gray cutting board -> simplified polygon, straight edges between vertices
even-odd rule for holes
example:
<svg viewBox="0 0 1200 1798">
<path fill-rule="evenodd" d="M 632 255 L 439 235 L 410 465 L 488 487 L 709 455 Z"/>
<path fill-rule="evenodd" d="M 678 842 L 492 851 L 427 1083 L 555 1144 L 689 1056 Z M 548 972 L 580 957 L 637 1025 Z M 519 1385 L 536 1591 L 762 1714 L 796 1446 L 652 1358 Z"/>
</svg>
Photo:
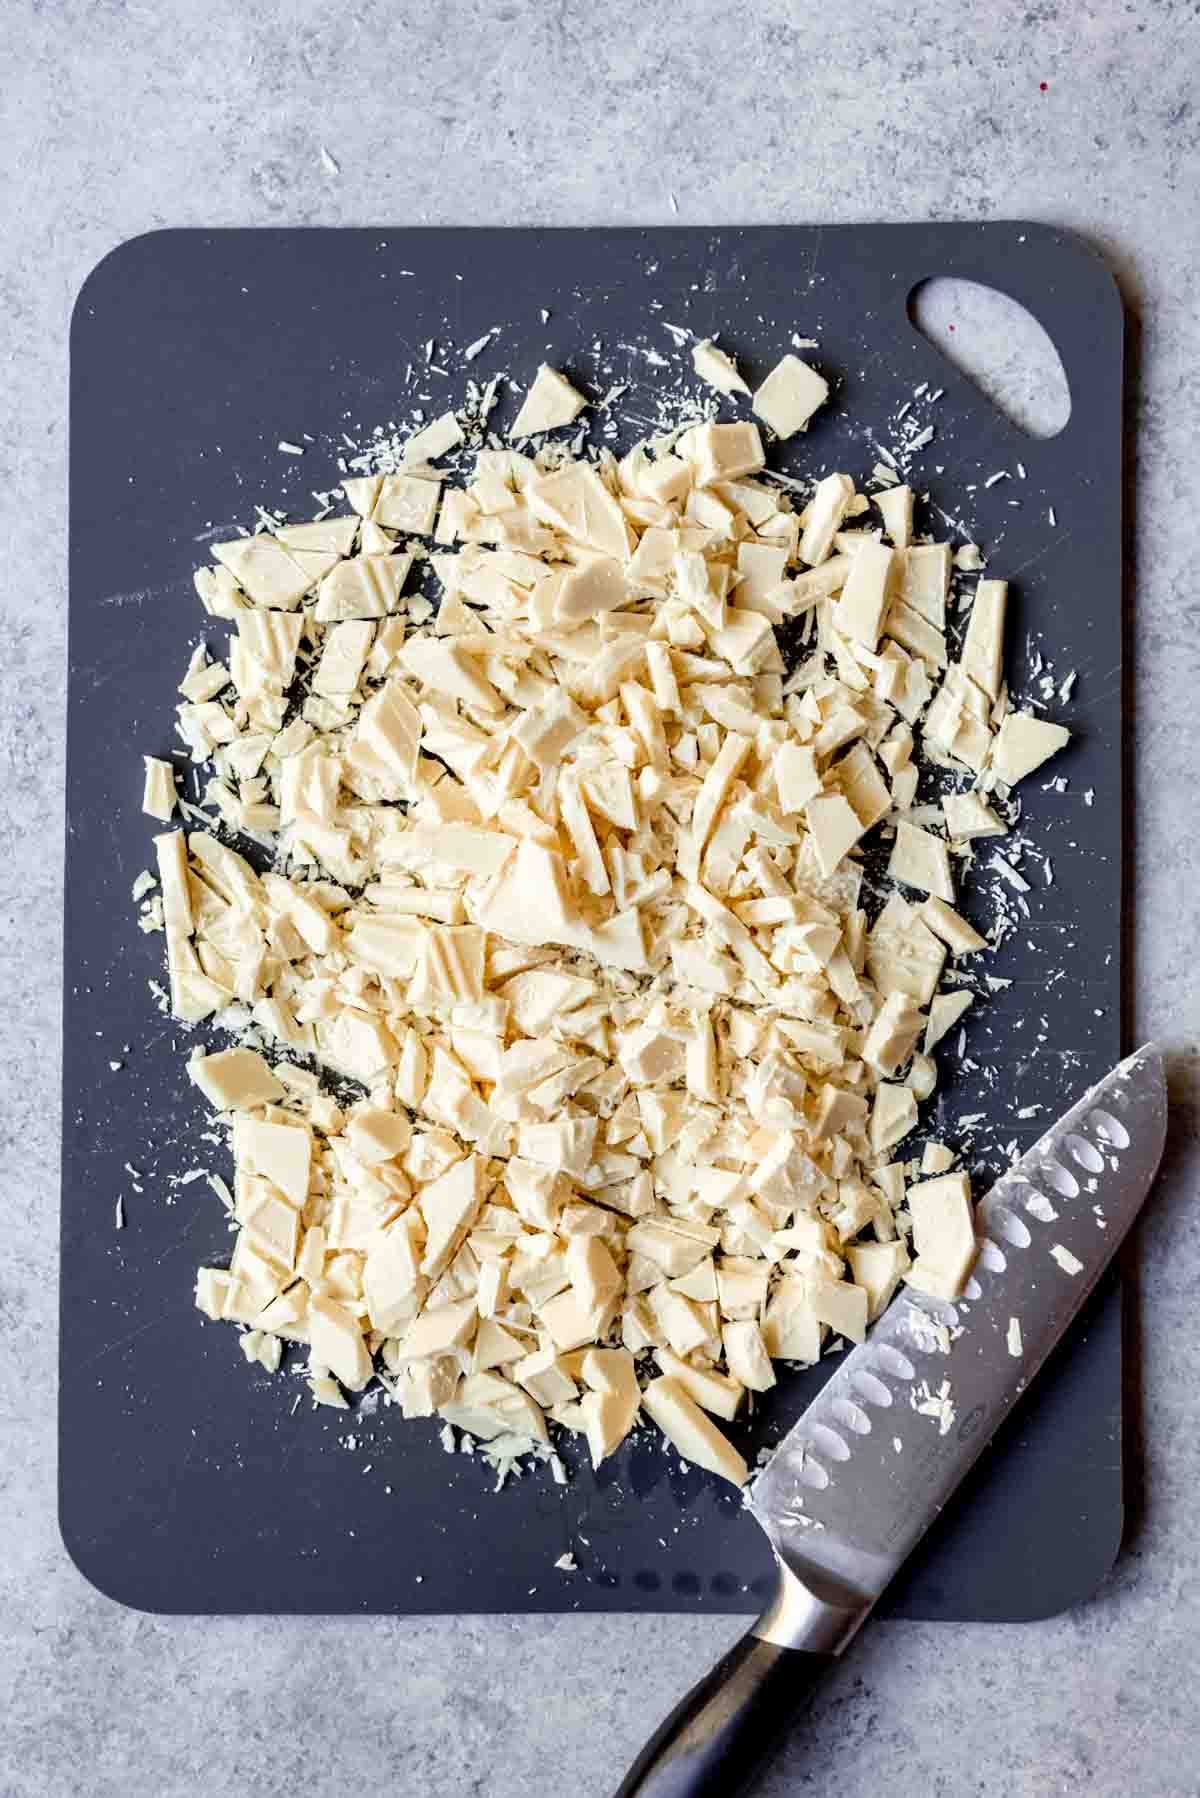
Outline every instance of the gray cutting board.
<svg viewBox="0 0 1200 1798">
<path fill-rule="evenodd" d="M 404 418 L 403 372 L 432 337 L 451 378 L 428 377 L 433 413 L 459 401 L 465 375 L 563 365 L 593 391 L 630 381 L 621 411 L 639 413 L 663 375 L 645 351 L 687 361 L 663 323 L 724 338 L 759 377 L 795 332 L 816 339 L 835 400 L 780 462 L 808 474 L 836 465 L 865 476 L 898 408 L 922 382 L 945 396 L 913 403 L 937 434 L 912 460 L 912 481 L 973 527 L 1015 589 L 1008 666 L 1027 686 L 1031 645 L 1079 681 L 1062 715 L 1078 736 L 1056 767 L 1071 783 L 1064 796 L 1027 783 L 1035 835 L 1054 825 L 1054 884 L 1030 893 L 1030 921 L 994 960 L 1012 982 L 969 1030 L 971 1054 L 999 1071 L 994 1090 L 949 1065 L 931 1127 L 954 1142 L 962 1114 L 983 1110 L 1022 1146 L 1120 1053 L 1121 310 L 1111 277 L 1079 242 L 1036 224 L 573 231 L 421 230 L 163 232 L 121 246 L 88 278 L 75 310 L 71 342 L 70 714 L 67 813 L 62 1251 L 61 1526 L 68 1549 L 91 1581 L 128 1604 L 157 1611 L 755 1610 L 768 1580 L 767 1546 L 731 1491 L 644 1441 L 627 1445 L 596 1477 L 577 1464 L 565 1489 L 540 1470 L 496 1495 L 481 1463 L 442 1452 L 436 1425 L 293 1407 L 298 1381 L 247 1375 L 231 1329 L 203 1322 L 190 1303 L 195 1264 L 227 1257 L 231 1241 L 207 1185 L 171 1181 L 194 1166 L 229 1172 L 182 1066 L 192 1037 L 156 1011 L 146 983 L 161 976 L 162 941 L 135 931 L 129 886 L 150 857 L 151 823 L 140 815 L 140 755 L 172 748 L 174 685 L 203 622 L 189 580 L 208 543 L 268 501 L 309 516 L 311 490 L 333 486 L 340 429 Z M 904 1617 L 1015 1620 L 1048 1614 L 1091 1592 L 1110 1565 L 1121 1533 L 1119 1292 L 1111 1284 L 892 1596 Z M 915 283 L 948 273 L 1001 287 L 1041 319 L 1063 358 L 1074 404 L 1069 425 L 1051 442 L 1025 440 L 910 326 L 906 303 Z M 789 1375 L 738 1436 L 751 1453 L 787 1428 L 824 1374 Z M 462 350 L 497 323 L 502 336 L 467 368 Z M 301 459 L 276 448 L 307 431 L 314 439 Z M 1021 459 L 1027 479 L 981 483 Z M 569 1546 L 582 1571 L 560 1574 L 552 1563 Z M 1037 1103 L 1040 1121 L 1007 1121 Z"/>
</svg>

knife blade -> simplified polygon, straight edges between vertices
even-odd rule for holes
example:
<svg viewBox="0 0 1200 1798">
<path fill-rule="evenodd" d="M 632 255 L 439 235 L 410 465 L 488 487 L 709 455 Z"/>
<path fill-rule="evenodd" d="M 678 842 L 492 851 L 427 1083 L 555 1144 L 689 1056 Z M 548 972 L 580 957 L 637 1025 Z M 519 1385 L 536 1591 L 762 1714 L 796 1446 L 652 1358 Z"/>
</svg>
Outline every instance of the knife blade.
<svg viewBox="0 0 1200 1798">
<path fill-rule="evenodd" d="M 848 1645 L 909 1553 L 931 1525 L 1080 1310 L 1138 1215 L 1161 1159 L 1166 1129 L 1166 1089 L 1161 1053 L 1150 1043 L 1125 1060 L 1056 1122 L 993 1186 L 977 1208 L 978 1255 L 961 1299 L 948 1305 L 907 1288 L 848 1356 L 782 1442 L 753 1486 L 748 1507 L 772 1542 L 779 1574 L 777 1593 L 761 1618 L 659 1728 L 619 1788 L 616 1798 L 727 1798 L 743 1788 L 821 1675 Z"/>
</svg>

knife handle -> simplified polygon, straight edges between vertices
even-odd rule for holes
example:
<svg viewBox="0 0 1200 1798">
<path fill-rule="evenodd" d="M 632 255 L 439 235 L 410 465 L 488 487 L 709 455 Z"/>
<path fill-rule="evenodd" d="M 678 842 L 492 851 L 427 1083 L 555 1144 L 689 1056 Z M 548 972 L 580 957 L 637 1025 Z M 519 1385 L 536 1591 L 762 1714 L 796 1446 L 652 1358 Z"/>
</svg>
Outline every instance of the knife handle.
<svg viewBox="0 0 1200 1798">
<path fill-rule="evenodd" d="M 836 1663 L 836 1655 L 780 1646 L 751 1632 L 745 1635 L 684 1698 L 647 1743 L 614 1798 L 729 1798 L 743 1789 L 771 1751 L 782 1732 L 814 1691 L 821 1675 Z"/>
</svg>

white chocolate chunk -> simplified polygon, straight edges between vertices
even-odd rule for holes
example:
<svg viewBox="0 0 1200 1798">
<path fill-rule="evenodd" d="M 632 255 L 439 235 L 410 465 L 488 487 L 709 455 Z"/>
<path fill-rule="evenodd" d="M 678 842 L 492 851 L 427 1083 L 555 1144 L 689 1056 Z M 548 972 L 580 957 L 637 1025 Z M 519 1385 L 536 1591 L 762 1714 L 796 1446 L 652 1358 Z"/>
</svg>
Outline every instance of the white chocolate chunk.
<svg viewBox="0 0 1200 1798">
<path fill-rule="evenodd" d="M 389 682 L 369 699 L 361 710 L 355 735 L 355 746 L 366 752 L 372 770 L 382 771 L 385 782 L 385 796 L 391 798 L 407 797 L 415 782 L 422 727 L 420 715 L 398 682 Z"/>
<path fill-rule="evenodd" d="M 426 1307 L 405 1331 L 399 1342 L 398 1359 L 402 1362 L 427 1360 L 443 1355 L 467 1342 L 474 1331 L 477 1314 L 473 1299 L 468 1298 L 433 1307 Z"/>
<path fill-rule="evenodd" d="M 1007 596 L 1007 583 L 1001 580 L 979 580 L 960 659 L 961 669 L 994 701 L 999 697 L 1002 678 L 1003 638 Z"/>
<path fill-rule="evenodd" d="M 881 1155 L 894 1146 L 913 1128 L 917 1120 L 916 1101 L 909 1086 L 881 1083 L 877 1088 L 871 1113 L 869 1134 L 872 1151 L 877 1155 Z"/>
<path fill-rule="evenodd" d="M 414 535 L 429 535 L 433 531 L 441 493 L 441 482 L 404 474 L 383 476 L 370 517 L 374 523 L 387 529 Z"/>
<path fill-rule="evenodd" d="M 940 897 L 929 897 L 919 909 L 919 914 L 931 929 L 956 955 L 973 953 L 987 947 L 987 941 L 966 920 Z"/>
<path fill-rule="evenodd" d="M 976 837 L 1001 836 L 1007 834 L 1007 827 L 988 804 L 975 791 L 959 794 L 944 794 L 941 801 L 947 832 L 952 839 L 967 840 Z"/>
<path fill-rule="evenodd" d="M 892 805 L 892 795 L 879 772 L 871 753 L 862 742 L 856 742 L 834 767 L 832 773 L 841 791 L 849 801 L 864 830 L 868 830 L 886 816 Z"/>
<path fill-rule="evenodd" d="M 698 1464 L 741 1488 L 749 1477 L 749 1470 L 743 1458 L 712 1423 L 677 1380 L 664 1376 L 651 1382 L 642 1394 L 642 1406 L 683 1458 Z"/>
<path fill-rule="evenodd" d="M 475 706 L 490 714 L 503 711 L 503 700 L 489 680 L 479 671 L 475 657 L 458 649 L 453 642 L 427 638 L 413 640 L 406 644 L 399 658 L 405 670 L 416 676 L 428 689 L 457 699 L 468 706 Z"/>
<path fill-rule="evenodd" d="M 404 462 L 433 461 L 464 442 L 463 433 L 454 412 L 446 412 L 425 426 L 406 441 L 403 451 Z"/>
<path fill-rule="evenodd" d="M 771 1357 L 811 1364 L 820 1359 L 823 1327 L 814 1312 L 807 1282 L 801 1275 L 787 1275 L 775 1284 L 764 1314 L 763 1337 Z"/>
<path fill-rule="evenodd" d="M 722 1326 L 722 1335 L 726 1358 L 732 1377 L 743 1387 L 751 1391 L 769 1391 L 777 1382 L 767 1349 L 757 1322 L 752 1319 L 726 1321 Z"/>
<path fill-rule="evenodd" d="M 905 552 L 900 572 L 899 599 L 939 633 L 945 630 L 947 604 L 952 568 L 952 552 L 950 544 L 914 545 Z"/>
<path fill-rule="evenodd" d="M 903 483 L 882 490 L 874 496 L 874 501 L 883 519 L 885 532 L 896 549 L 902 551 L 907 549 L 911 541 L 913 522 L 913 505 L 914 497 L 912 488 Z"/>
<path fill-rule="evenodd" d="M 959 1297 L 975 1259 L 977 1249 L 969 1178 L 962 1172 L 922 1181 L 909 1189 L 908 1202 L 913 1221 L 913 1243 L 917 1256 L 906 1276 L 909 1285 L 949 1301 Z"/>
<path fill-rule="evenodd" d="M 556 370 L 543 363 L 529 389 L 509 433 L 513 439 L 544 433 L 572 422 L 589 402 Z"/>
<path fill-rule="evenodd" d="M 234 1126 L 234 1150 L 239 1169 L 265 1177 L 298 1209 L 303 1208 L 308 1194 L 312 1154 L 312 1138 L 307 1126 L 261 1121 L 238 1114 Z"/>
<path fill-rule="evenodd" d="M 751 390 L 741 376 L 735 360 L 710 340 L 704 339 L 693 346 L 692 361 L 695 372 L 706 384 L 727 395 L 739 392 L 749 394 Z"/>
<path fill-rule="evenodd" d="M 195 1052 L 187 1064 L 189 1076 L 217 1110 L 245 1111 L 263 1105 L 276 1104 L 284 1098 L 286 1090 L 261 1055 L 247 1048 L 236 1047 L 209 1055 Z"/>
<path fill-rule="evenodd" d="M 243 651 L 250 663 L 241 662 L 237 653 L 231 653 L 231 674 L 243 698 L 248 698 L 258 690 L 263 679 L 282 690 L 290 685 L 294 676 L 297 652 L 303 629 L 303 619 L 299 616 L 268 612 L 242 611 L 237 616 L 238 637 L 232 650 Z"/>
<path fill-rule="evenodd" d="M 709 424 L 699 427 L 690 434 L 689 459 L 695 466 L 697 486 L 706 487 L 718 481 L 733 481 L 742 476 L 758 472 L 766 462 L 759 430 L 751 421 L 729 424 Z"/>
<path fill-rule="evenodd" d="M 872 651 L 877 646 L 887 606 L 893 551 L 881 543 L 867 543 L 855 554 L 840 598 L 834 612 L 835 627 Z"/>
<path fill-rule="evenodd" d="M 414 560 L 412 554 L 363 554 L 339 563 L 320 583 L 314 616 L 319 623 L 332 623 L 349 620 L 381 619 L 396 611 L 400 594 Z"/>
<path fill-rule="evenodd" d="M 1002 721 L 992 754 L 991 766 L 997 777 L 1010 787 L 1018 783 L 1066 745 L 1071 733 L 1065 727 L 1037 718 L 1031 713 L 1015 710 L 1007 713 Z"/>
<path fill-rule="evenodd" d="M 177 801 L 174 767 L 169 763 L 146 755 L 144 759 L 145 775 L 142 809 L 144 813 L 168 824 L 173 816 Z"/>
<path fill-rule="evenodd" d="M 785 354 L 753 395 L 751 402 L 753 409 L 782 440 L 805 428 L 812 416 L 828 398 L 829 385 L 819 373 L 793 354 Z"/>
<path fill-rule="evenodd" d="M 361 1390 L 371 1377 L 371 1361 L 354 1315 L 340 1303 L 323 1295 L 315 1294 L 310 1301 L 308 1315 L 309 1338 L 313 1360 L 322 1364 L 346 1387 L 353 1391 Z"/>
<path fill-rule="evenodd" d="M 954 899 L 954 889 L 947 847 L 941 839 L 918 827 L 902 820 L 897 822 L 895 840 L 888 866 L 888 873 L 892 878 L 918 888 L 946 902 Z"/>
<path fill-rule="evenodd" d="M 230 572 L 253 604 L 286 611 L 294 611 L 313 583 L 313 577 L 274 537 L 260 535 L 212 545 L 212 553 L 219 563 Z"/>
<path fill-rule="evenodd" d="M 822 874 L 827 878 L 833 875 L 843 859 L 864 834 L 864 826 L 848 801 L 842 794 L 822 794 L 809 801 L 805 809 L 805 815 Z"/>
<path fill-rule="evenodd" d="M 816 766 L 816 756 L 812 748 L 789 742 L 780 745 L 773 757 L 774 778 L 780 807 L 786 813 L 799 814 L 822 790 L 822 780 Z"/>
<path fill-rule="evenodd" d="M 945 637 L 940 629 L 932 624 L 913 606 L 902 600 L 896 600 L 889 606 L 884 625 L 885 633 L 915 657 L 920 659 L 933 669 L 944 668 L 947 662 Z"/>
<path fill-rule="evenodd" d="M 934 996 L 930 1006 L 923 1046 L 924 1054 L 929 1055 L 933 1047 L 944 1038 L 975 1001 L 971 991 L 961 990 L 955 993 Z"/>
<path fill-rule="evenodd" d="M 819 1321 L 857 1344 L 865 1339 L 868 1316 L 868 1294 L 864 1288 L 846 1281 L 830 1279 L 818 1273 L 806 1276 L 813 1310 Z"/>
<path fill-rule="evenodd" d="M 321 660 L 312 681 L 312 690 L 326 698 L 333 699 L 354 695 L 374 636 L 374 625 L 367 621 L 352 621 L 333 624 L 326 635 Z"/>
<path fill-rule="evenodd" d="M 855 1284 L 866 1293 L 868 1302 L 868 1322 L 873 1322 L 886 1308 L 911 1264 L 907 1248 L 901 1239 L 891 1242 L 852 1244 L 847 1248 L 847 1256 Z"/>
<path fill-rule="evenodd" d="M 891 1078 L 908 1059 L 925 1024 L 925 1018 L 906 993 L 893 993 L 888 995 L 875 1017 L 863 1043 L 863 1059 L 883 1075 Z"/>
<path fill-rule="evenodd" d="M 159 835 L 154 839 L 166 930 L 186 938 L 192 934 L 193 922 L 188 870 L 186 841 L 183 831 Z"/>
<path fill-rule="evenodd" d="M 708 1369 L 697 1367 L 682 1359 L 670 1349 L 658 1348 L 654 1354 L 662 1373 L 673 1378 L 694 1401 L 705 1410 L 728 1421 L 732 1421 L 736 1415 L 744 1395 L 744 1388 L 737 1380 Z"/>
<path fill-rule="evenodd" d="M 801 560 L 811 565 L 823 564 L 829 556 L 833 541 L 854 495 L 854 485 L 848 476 L 836 472 L 819 481 L 807 511 L 807 519 L 797 552 Z M 835 579 L 839 587 L 849 573 L 851 564 L 848 558 L 835 558 L 839 567 L 825 570 L 825 580 Z M 820 588 L 821 593 L 837 590 L 833 586 Z"/>
<path fill-rule="evenodd" d="M 580 1403 L 593 1467 L 597 1466 L 612 1453 L 633 1427 L 641 1405 L 641 1395 L 632 1354 L 626 1349 L 591 1348 L 584 1354 L 581 1369 L 587 1389 Z"/>
<path fill-rule="evenodd" d="M 568 573 L 560 587 L 555 613 L 556 621 L 570 625 L 576 625 L 627 605 L 632 597 L 624 573 L 618 564 L 605 558 L 587 562 Z"/>
</svg>

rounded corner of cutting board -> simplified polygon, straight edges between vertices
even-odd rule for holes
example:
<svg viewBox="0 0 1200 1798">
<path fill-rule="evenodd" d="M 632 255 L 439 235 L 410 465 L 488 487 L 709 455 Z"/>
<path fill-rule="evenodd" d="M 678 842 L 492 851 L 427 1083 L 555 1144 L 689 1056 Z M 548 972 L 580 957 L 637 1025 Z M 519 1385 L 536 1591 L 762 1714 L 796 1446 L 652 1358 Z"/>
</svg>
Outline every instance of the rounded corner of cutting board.
<svg viewBox="0 0 1200 1798">
<path fill-rule="evenodd" d="M 87 1505 L 87 1492 L 82 1481 L 73 1493 L 66 1479 L 60 1481 L 57 1517 L 59 1536 L 63 1551 L 75 1570 L 89 1586 L 103 1598 L 128 1610 L 143 1614 L 168 1614 L 169 1607 L 149 1603 L 131 1586 L 123 1586 L 122 1579 L 114 1576 L 114 1570 L 120 1563 L 111 1555 L 111 1544 L 103 1543 L 87 1532 L 85 1519 L 76 1514 L 76 1508 Z"/>
</svg>

